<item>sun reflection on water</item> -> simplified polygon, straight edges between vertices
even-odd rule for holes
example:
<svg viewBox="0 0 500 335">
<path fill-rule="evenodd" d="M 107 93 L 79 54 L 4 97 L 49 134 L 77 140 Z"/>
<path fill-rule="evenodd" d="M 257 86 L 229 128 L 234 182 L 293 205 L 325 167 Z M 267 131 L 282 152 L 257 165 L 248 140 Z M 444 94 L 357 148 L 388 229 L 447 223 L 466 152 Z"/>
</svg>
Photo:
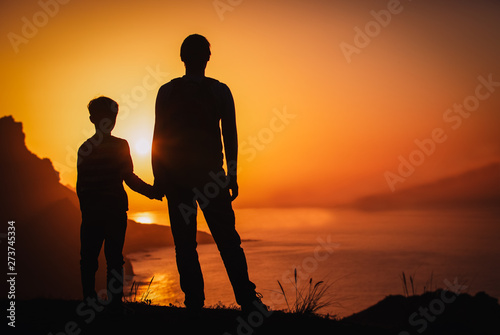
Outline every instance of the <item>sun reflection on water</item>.
<svg viewBox="0 0 500 335">
<path fill-rule="evenodd" d="M 152 224 L 153 222 L 153 220 L 151 216 L 147 214 L 142 214 L 144 215 L 139 215 L 134 217 L 133 220 L 139 223 L 146 224 Z"/>
<path fill-rule="evenodd" d="M 178 303 L 178 293 L 174 290 L 175 282 L 174 277 L 166 273 L 156 273 L 148 280 L 135 280 L 136 285 L 131 285 L 129 290 L 124 292 L 128 295 L 128 299 L 132 301 L 143 302 L 150 300 L 152 304 L 159 305 L 167 305 L 171 303 Z"/>
</svg>

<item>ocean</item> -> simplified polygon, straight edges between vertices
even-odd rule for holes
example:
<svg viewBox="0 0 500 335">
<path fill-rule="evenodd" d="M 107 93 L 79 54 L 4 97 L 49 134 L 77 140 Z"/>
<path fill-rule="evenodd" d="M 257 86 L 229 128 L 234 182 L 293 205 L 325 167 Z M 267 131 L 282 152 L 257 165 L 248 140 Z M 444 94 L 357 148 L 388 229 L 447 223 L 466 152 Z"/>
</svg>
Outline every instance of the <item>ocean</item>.
<svg viewBox="0 0 500 335">
<path fill-rule="evenodd" d="M 308 293 L 309 286 L 321 281 L 320 287 L 328 286 L 324 299 L 332 303 L 319 312 L 341 317 L 350 315 L 373 305 L 388 295 L 407 294 L 420 294 L 427 290 L 449 287 L 450 283 L 459 283 L 466 293 L 473 294 L 482 291 L 496 298 L 500 298 L 500 220 L 498 214 L 467 211 L 412 211 L 364 212 L 318 208 L 289 208 L 283 209 L 266 208 L 262 209 L 236 209 L 236 224 L 247 258 L 250 278 L 257 286 L 257 291 L 263 294 L 263 302 L 275 309 L 283 309 L 294 304 L 297 298 Z M 147 298 L 154 304 L 183 304 L 183 294 L 180 289 L 173 246 L 146 252 L 129 254 L 135 274 L 134 278 L 128 280 L 129 286 L 133 280 L 141 284 L 135 298 L 139 300 L 153 278 Z M 197 246 L 205 282 L 206 307 L 221 303 L 228 306 L 236 303 L 221 259 L 215 244 Z M 169 224 L 167 210 L 163 211 L 129 213 L 129 218 L 138 222 L 147 223 Z M 200 212 L 198 230 L 209 231 Z M 403 274 L 406 279 L 406 290 L 404 286 Z"/>
</svg>

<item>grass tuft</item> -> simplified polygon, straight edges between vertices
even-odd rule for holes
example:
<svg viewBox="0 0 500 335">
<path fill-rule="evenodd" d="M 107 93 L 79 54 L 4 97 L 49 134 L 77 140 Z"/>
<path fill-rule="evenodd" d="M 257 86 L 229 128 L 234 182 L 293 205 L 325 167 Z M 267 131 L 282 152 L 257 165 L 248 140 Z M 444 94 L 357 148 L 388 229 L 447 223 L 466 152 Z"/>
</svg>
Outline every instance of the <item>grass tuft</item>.
<svg viewBox="0 0 500 335">
<path fill-rule="evenodd" d="M 151 292 L 152 292 L 151 287 L 151 285 L 154 279 L 154 275 L 150 281 L 147 288 L 142 294 L 140 300 L 137 299 L 137 295 L 139 290 L 140 285 L 141 286 L 138 282 L 134 281 L 131 286 L 128 298 L 125 297 L 125 302 L 130 303 L 141 303 L 145 304 L 150 305 L 152 304 L 152 300 L 148 298 Z"/>
<path fill-rule="evenodd" d="M 335 303 L 327 294 L 332 284 L 328 284 L 323 281 L 319 281 L 314 283 L 312 277 L 304 287 L 299 287 L 296 268 L 294 274 L 294 280 L 292 284 L 295 290 L 295 301 L 291 305 L 283 286 L 279 280 L 277 281 L 280 288 L 281 293 L 284 297 L 287 307 L 287 312 L 305 315 L 320 315 L 319 311 L 324 308 L 332 305 Z"/>
</svg>

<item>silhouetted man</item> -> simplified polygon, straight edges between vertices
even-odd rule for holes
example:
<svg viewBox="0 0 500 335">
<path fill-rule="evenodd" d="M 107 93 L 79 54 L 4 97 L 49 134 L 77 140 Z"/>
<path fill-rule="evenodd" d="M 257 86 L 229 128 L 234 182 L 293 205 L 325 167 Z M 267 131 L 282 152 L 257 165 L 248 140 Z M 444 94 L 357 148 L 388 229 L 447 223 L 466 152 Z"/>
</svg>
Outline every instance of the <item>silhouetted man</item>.
<svg viewBox="0 0 500 335">
<path fill-rule="evenodd" d="M 253 310 L 257 305 L 263 306 L 253 283 L 249 280 L 245 255 L 241 245 L 240 237 L 235 229 L 235 218 L 231 202 L 238 196 L 237 171 L 237 157 L 238 145 L 234 104 L 231 92 L 226 85 L 214 79 L 205 77 L 205 69 L 211 54 L 210 45 L 205 37 L 195 34 L 187 37 L 181 47 L 181 60 L 185 63 L 186 73 L 183 77 L 174 79 L 160 88 L 156 102 L 156 117 L 153 141 L 152 160 L 155 186 L 163 190 L 167 197 L 171 227 L 175 244 L 176 258 L 181 287 L 185 295 L 185 306 L 192 311 L 200 310 L 204 304 L 204 283 L 196 249 L 197 215 L 197 206 L 200 206 L 222 258 L 235 294 L 236 300 L 243 310 Z M 227 175 L 223 168 L 223 147 L 221 137 L 221 129 L 226 157 Z"/>
</svg>

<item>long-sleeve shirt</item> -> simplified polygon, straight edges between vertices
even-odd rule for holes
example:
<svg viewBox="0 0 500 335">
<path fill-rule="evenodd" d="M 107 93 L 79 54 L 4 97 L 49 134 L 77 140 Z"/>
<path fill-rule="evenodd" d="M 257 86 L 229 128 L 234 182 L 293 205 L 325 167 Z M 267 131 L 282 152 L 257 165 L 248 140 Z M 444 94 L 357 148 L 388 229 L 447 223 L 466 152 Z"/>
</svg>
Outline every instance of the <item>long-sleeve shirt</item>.
<svg viewBox="0 0 500 335">
<path fill-rule="evenodd" d="M 153 140 L 152 163 L 155 183 L 162 184 L 172 182 L 195 186 L 207 181 L 207 176 L 210 171 L 220 171 L 223 167 L 223 147 L 226 155 L 228 172 L 236 181 L 237 153 L 238 149 L 235 110 L 233 98 L 230 89 L 224 84 L 212 78 L 190 76 L 185 76 L 174 79 L 161 87 L 158 93 L 155 112 L 156 116 Z"/>
<path fill-rule="evenodd" d="M 77 194 L 79 198 L 81 211 L 83 212 L 118 211 L 128 211 L 128 198 L 123 186 L 123 180 L 133 190 L 150 198 L 153 198 L 153 187 L 141 180 L 138 176 L 133 173 L 133 165 L 130 153 L 130 149 L 127 141 L 110 135 L 98 135 L 96 134 L 83 143 L 78 150 L 78 159 L 77 168 L 78 172 L 77 183 Z"/>
</svg>

